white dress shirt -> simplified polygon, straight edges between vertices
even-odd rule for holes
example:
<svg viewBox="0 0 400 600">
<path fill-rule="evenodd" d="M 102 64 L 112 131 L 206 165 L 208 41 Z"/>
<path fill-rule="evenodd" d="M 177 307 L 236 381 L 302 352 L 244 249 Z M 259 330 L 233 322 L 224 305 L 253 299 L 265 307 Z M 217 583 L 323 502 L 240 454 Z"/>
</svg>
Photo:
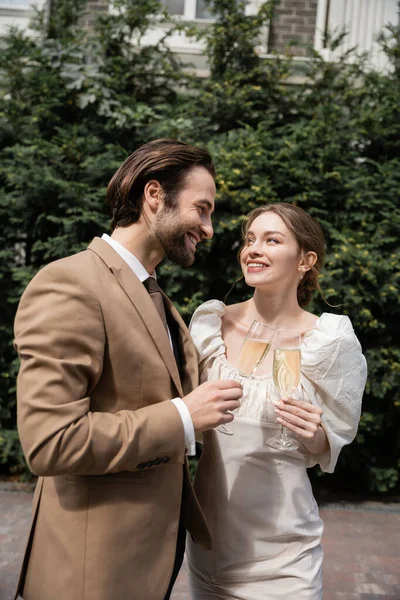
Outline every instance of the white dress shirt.
<svg viewBox="0 0 400 600">
<path fill-rule="evenodd" d="M 122 245 L 107 234 L 103 234 L 102 239 L 108 243 L 121 257 L 128 265 L 142 283 L 150 276 L 154 277 L 156 280 L 156 275 L 155 271 L 150 275 L 138 259 Z M 181 398 L 178 397 L 171 400 L 176 407 L 181 417 L 183 423 L 185 436 L 185 443 L 188 455 L 196 455 L 195 436 L 195 432 L 191 416 L 188 408 Z M 168 330 L 171 346 L 172 348 L 172 342 L 169 330 Z"/>
</svg>

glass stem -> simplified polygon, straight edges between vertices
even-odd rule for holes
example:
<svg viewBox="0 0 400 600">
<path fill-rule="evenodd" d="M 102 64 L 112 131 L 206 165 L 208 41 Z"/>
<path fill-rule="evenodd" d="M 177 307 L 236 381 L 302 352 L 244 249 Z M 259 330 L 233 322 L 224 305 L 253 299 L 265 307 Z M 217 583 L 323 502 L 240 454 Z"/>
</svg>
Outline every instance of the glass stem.
<svg viewBox="0 0 400 600">
<path fill-rule="evenodd" d="M 281 428 L 280 437 L 283 441 L 288 439 L 288 432 L 286 427 L 282 424 L 281 423 Z"/>
</svg>

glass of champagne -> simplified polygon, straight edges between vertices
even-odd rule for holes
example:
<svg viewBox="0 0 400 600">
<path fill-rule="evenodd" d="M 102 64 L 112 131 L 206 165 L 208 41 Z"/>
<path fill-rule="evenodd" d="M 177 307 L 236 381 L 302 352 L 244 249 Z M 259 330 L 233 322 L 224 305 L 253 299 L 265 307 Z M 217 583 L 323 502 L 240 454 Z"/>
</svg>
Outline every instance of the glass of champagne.
<svg viewBox="0 0 400 600">
<path fill-rule="evenodd" d="M 261 322 L 254 320 L 246 335 L 241 347 L 238 360 L 238 372 L 243 377 L 252 378 L 255 372 L 267 355 L 272 343 L 275 334 L 275 330 Z M 234 435 L 227 425 L 222 424 L 215 429 L 229 435 Z"/>
<path fill-rule="evenodd" d="M 281 399 L 290 397 L 299 384 L 300 380 L 301 352 L 301 335 L 296 332 L 285 330 L 278 330 L 275 335 L 274 346 L 273 369 L 273 381 L 275 386 L 279 393 Z M 280 435 L 269 439 L 266 443 L 271 447 L 280 450 L 296 450 L 300 445 L 298 441 L 288 436 L 287 428 L 282 424 Z"/>
</svg>

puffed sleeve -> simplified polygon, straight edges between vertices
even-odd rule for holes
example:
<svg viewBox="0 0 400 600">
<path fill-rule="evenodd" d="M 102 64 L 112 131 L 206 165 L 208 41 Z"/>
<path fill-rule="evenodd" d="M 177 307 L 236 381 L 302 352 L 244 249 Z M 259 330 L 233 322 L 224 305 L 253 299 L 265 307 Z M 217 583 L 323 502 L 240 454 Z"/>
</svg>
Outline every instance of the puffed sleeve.
<svg viewBox="0 0 400 600">
<path fill-rule="evenodd" d="M 302 350 L 302 379 L 301 383 L 310 401 L 320 406 L 323 412 L 322 419 L 322 424 L 326 432 L 330 447 L 329 451 L 317 456 L 313 456 L 314 464 L 318 463 L 323 471 L 333 473 L 339 454 L 343 446 L 348 444 L 355 438 L 361 413 L 361 403 L 366 381 L 367 373 L 366 360 L 362 353 L 361 347 L 348 317 L 324 313 L 321 318 L 318 326 L 305 337 Z"/>
<path fill-rule="evenodd" d="M 189 329 L 198 354 L 200 378 L 202 382 L 207 379 L 206 375 L 214 359 L 225 352 L 225 346 L 222 338 L 221 329 L 222 319 L 225 312 L 225 306 L 221 301 L 213 299 L 206 302 L 199 306 L 194 313 L 189 326 Z"/>
</svg>

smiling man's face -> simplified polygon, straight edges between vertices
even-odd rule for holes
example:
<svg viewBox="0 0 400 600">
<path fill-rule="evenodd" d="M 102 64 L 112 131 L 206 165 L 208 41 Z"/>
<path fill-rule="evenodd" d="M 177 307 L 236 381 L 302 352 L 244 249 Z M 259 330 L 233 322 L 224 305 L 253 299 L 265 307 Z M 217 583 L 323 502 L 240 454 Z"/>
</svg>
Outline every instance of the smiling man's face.
<svg viewBox="0 0 400 600">
<path fill-rule="evenodd" d="M 184 187 L 178 195 L 176 203 L 173 207 L 162 206 L 156 217 L 154 232 L 164 251 L 166 257 L 180 266 L 190 266 L 194 262 L 197 243 L 204 239 L 210 239 L 213 235 L 211 216 L 214 209 L 214 203 L 216 192 L 215 182 L 208 170 L 203 167 L 193 167 L 188 173 Z"/>
</svg>

